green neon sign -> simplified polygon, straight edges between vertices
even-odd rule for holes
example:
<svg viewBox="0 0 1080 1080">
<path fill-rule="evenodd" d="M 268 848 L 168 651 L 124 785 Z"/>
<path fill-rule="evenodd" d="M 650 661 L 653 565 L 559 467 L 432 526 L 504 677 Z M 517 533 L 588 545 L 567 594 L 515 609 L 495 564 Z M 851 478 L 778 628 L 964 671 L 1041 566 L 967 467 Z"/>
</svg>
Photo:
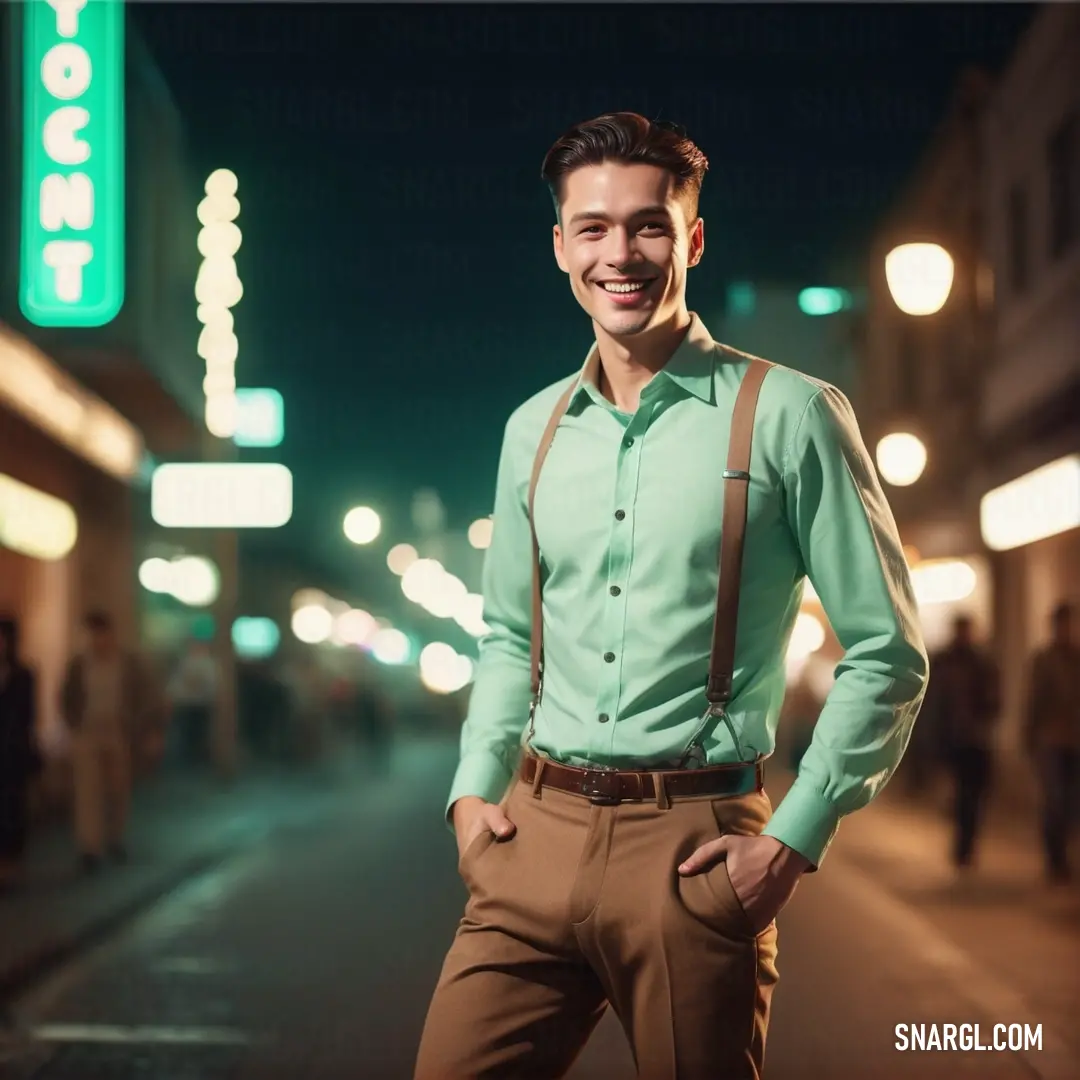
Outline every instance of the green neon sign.
<svg viewBox="0 0 1080 1080">
<path fill-rule="evenodd" d="M 124 297 L 124 10 L 122 0 L 27 0 L 24 6 L 23 106 L 23 175 L 20 307 L 28 321 L 42 327 L 93 327 L 108 324 L 120 311 Z"/>
</svg>

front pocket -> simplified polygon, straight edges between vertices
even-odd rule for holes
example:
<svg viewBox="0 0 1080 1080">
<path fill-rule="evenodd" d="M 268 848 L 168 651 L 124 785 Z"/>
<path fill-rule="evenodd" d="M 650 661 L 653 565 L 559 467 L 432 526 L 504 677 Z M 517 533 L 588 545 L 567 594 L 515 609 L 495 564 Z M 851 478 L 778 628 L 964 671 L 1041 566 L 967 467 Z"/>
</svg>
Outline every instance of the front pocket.
<svg viewBox="0 0 1080 1080">
<path fill-rule="evenodd" d="M 467 846 L 460 856 L 458 862 L 458 872 L 464 876 L 466 872 L 492 843 L 495 839 L 495 835 L 489 828 L 484 828 Z"/>
<path fill-rule="evenodd" d="M 730 913 L 745 935 L 751 937 L 755 936 L 751 922 L 731 881 L 729 872 L 725 860 L 717 864 L 703 875 L 708 883 L 711 891 L 718 904 Z"/>
<path fill-rule="evenodd" d="M 745 941 L 754 937 L 748 918 L 732 887 L 725 863 L 721 862 L 710 869 L 691 876 L 678 875 L 677 889 L 683 906 L 694 919 L 709 929 L 730 940 Z"/>
</svg>

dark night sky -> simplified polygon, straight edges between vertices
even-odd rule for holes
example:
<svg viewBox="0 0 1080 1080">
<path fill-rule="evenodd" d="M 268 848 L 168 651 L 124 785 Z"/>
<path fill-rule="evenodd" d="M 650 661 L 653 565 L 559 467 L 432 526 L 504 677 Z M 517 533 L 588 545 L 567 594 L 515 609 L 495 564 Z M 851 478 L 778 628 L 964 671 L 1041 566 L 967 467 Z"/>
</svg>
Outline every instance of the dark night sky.
<svg viewBox="0 0 1080 1080">
<path fill-rule="evenodd" d="M 289 419 L 281 458 L 295 470 L 298 488 L 294 538 L 304 537 L 326 559 L 354 558 L 340 534 L 341 512 L 360 500 L 387 510 L 393 535 L 406 530 L 408 497 L 421 484 L 439 489 L 456 524 L 488 512 L 503 422 L 516 403 L 581 362 L 591 331 L 550 255 L 551 206 L 537 172 L 546 148 L 570 123 L 621 107 L 683 122 L 711 160 L 701 203 L 709 240 L 705 262 L 691 277 L 690 304 L 705 316 L 720 310 L 725 280 L 779 276 L 819 284 L 829 256 L 859 243 L 916 160 L 964 63 L 1000 66 L 1033 9 L 1011 5 L 735 6 L 367 6 L 199 3 L 133 5 L 133 11 L 184 116 L 192 159 L 203 174 L 224 165 L 240 178 L 244 245 L 238 258 L 246 296 L 237 310 L 240 385 L 274 385 L 285 394 Z"/>
</svg>

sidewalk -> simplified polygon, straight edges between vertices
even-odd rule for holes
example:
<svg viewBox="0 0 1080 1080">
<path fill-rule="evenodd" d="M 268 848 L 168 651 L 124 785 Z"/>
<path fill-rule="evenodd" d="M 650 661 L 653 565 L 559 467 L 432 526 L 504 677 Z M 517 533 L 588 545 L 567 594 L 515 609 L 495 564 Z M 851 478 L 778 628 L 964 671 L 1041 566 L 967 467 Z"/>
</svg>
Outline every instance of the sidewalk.
<svg viewBox="0 0 1080 1080">
<path fill-rule="evenodd" d="M 128 837 L 129 861 L 123 865 L 106 864 L 94 877 L 80 874 L 68 822 L 43 824 L 32 836 L 24 882 L 14 891 L 0 896 L 0 1007 L 30 981 L 113 930 L 191 876 L 206 869 L 283 824 L 315 815 L 338 793 L 338 785 L 324 773 L 259 770 L 243 774 L 229 786 L 212 776 L 160 775 L 137 788 L 133 799 Z"/>
<path fill-rule="evenodd" d="M 825 867 L 834 861 L 855 868 L 866 882 L 890 895 L 926 927 L 927 936 L 948 944 L 951 965 L 970 974 L 1008 1022 L 1029 1018 L 1057 1033 L 1075 1061 L 1080 1061 L 1080 1032 L 1075 1024 L 1076 1002 L 1080 1000 L 1080 887 L 1046 885 L 1036 814 L 1018 811 L 1011 791 L 999 791 L 991 802 L 972 869 L 960 872 L 951 865 L 952 826 L 947 788 L 916 799 L 906 794 L 899 784 L 890 784 L 871 806 L 843 821 Z"/>
</svg>

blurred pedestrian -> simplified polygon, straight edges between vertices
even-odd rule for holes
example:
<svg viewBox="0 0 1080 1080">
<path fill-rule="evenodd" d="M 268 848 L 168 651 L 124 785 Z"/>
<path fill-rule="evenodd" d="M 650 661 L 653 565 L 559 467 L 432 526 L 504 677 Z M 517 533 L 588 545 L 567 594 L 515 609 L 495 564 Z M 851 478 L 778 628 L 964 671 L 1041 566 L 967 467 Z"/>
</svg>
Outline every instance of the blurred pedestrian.
<svg viewBox="0 0 1080 1080">
<path fill-rule="evenodd" d="M 1041 780 L 1042 798 L 1042 833 L 1048 878 L 1054 882 L 1067 882 L 1070 878 L 1068 843 L 1076 809 L 1080 775 L 1080 649 L 1074 641 L 1074 606 L 1063 602 L 1055 608 L 1051 617 L 1051 641 L 1034 655 L 1030 668 L 1025 725 L 1025 745 L 1033 756 Z"/>
<path fill-rule="evenodd" d="M 20 875 L 28 831 L 28 805 L 30 784 L 43 765 L 36 740 L 37 704 L 35 674 L 22 663 L 19 654 L 18 626 L 14 619 L 4 618 L 0 620 L 0 889 L 15 882 Z"/>
<path fill-rule="evenodd" d="M 992 781 L 994 732 L 1000 715 L 1000 679 L 997 665 L 974 641 L 973 624 L 970 616 L 962 615 L 954 619 L 952 639 L 949 644 L 930 658 L 930 681 L 919 724 L 929 732 L 952 779 L 954 794 L 953 810 L 954 830 L 952 857 L 956 866 L 962 868 L 972 865 Z"/>
<path fill-rule="evenodd" d="M 106 852 L 118 861 L 126 860 L 125 834 L 133 779 L 155 716 L 155 691 L 139 657 L 121 647 L 110 615 L 93 611 L 85 620 L 88 646 L 69 663 L 61 692 L 61 714 L 71 734 L 74 793 L 74 821 L 76 841 L 85 872 L 97 871 Z"/>
<path fill-rule="evenodd" d="M 170 703 L 175 739 L 179 760 L 188 765 L 203 765 L 209 760 L 211 724 L 219 686 L 219 668 L 209 643 L 198 638 L 191 638 L 168 683 L 167 694 Z"/>
</svg>

